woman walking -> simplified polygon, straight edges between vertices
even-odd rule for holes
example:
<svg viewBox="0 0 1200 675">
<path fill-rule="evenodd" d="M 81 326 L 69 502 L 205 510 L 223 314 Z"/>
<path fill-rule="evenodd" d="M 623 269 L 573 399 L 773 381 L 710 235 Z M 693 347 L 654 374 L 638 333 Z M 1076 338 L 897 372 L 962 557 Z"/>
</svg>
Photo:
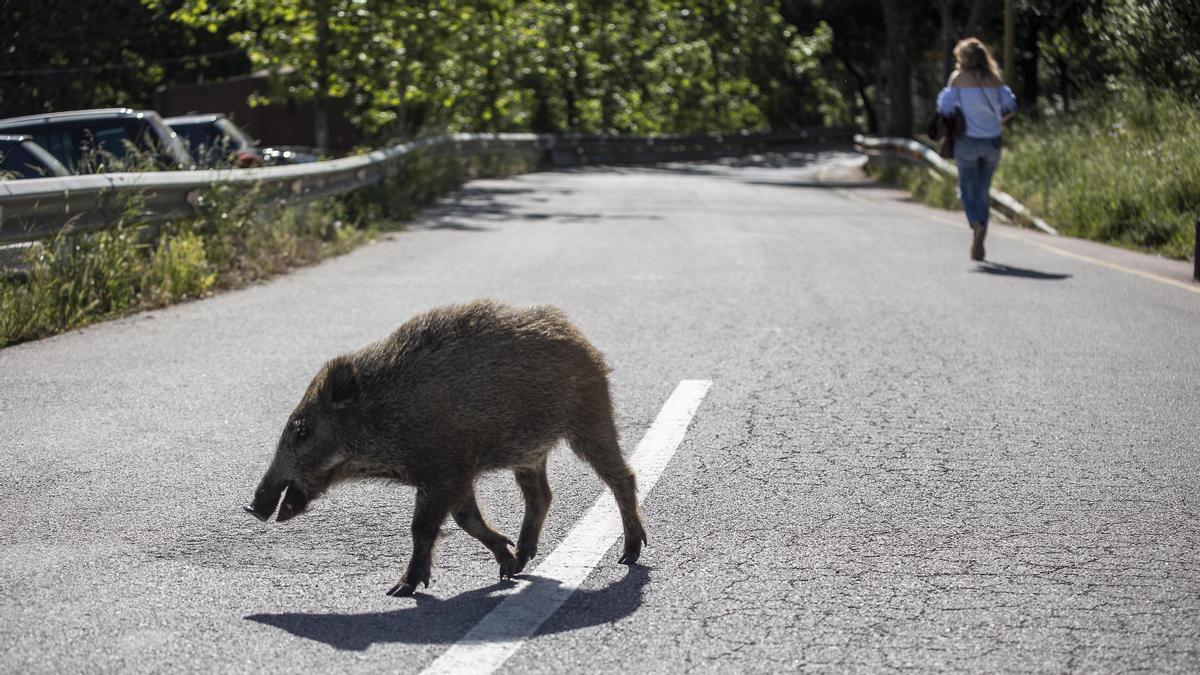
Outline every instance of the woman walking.
<svg viewBox="0 0 1200 675">
<path fill-rule="evenodd" d="M 1016 115 L 1017 102 L 1011 89 L 1004 84 L 999 68 L 985 44 L 976 38 L 968 38 L 959 42 L 954 49 L 957 65 L 946 86 L 937 97 L 938 114 L 952 118 L 960 109 L 965 120 L 965 130 L 957 130 L 961 134 L 955 141 L 954 154 L 959 176 L 959 194 L 969 224 L 974 233 L 970 254 L 972 260 L 981 261 L 985 258 L 984 244 L 988 223 L 990 185 L 1001 155 L 1001 125 Z"/>
</svg>

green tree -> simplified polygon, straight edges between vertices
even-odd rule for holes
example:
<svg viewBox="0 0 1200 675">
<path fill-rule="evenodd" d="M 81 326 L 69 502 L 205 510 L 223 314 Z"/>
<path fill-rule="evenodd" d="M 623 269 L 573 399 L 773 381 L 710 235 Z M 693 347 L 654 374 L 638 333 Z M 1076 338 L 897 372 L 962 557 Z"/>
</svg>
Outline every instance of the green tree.
<svg viewBox="0 0 1200 675">
<path fill-rule="evenodd" d="M 816 65 L 831 45 L 828 28 L 802 33 L 782 19 L 776 7 L 759 3 L 681 2 L 661 0 L 576 0 L 565 2 L 498 0 L 431 0 L 421 3 L 397 3 L 380 0 L 232 0 L 218 5 L 202 0 L 189 0 L 171 16 L 188 26 L 216 29 L 239 23 L 231 39 L 248 53 L 255 66 L 272 72 L 275 83 L 270 97 L 313 101 L 319 108 L 328 96 L 346 97 L 357 123 L 375 137 L 401 137 L 442 130 L 517 130 L 652 133 L 735 130 L 813 123 L 846 113 L 837 90 L 826 85 Z"/>
<path fill-rule="evenodd" d="M 194 29 L 166 20 L 176 2 L 164 2 L 159 8 L 148 8 L 139 0 L 11 0 L 2 4 L 3 19 L 0 30 L 0 117 L 42 112 L 108 106 L 150 107 L 155 88 L 163 83 L 187 82 L 245 72 L 248 63 L 243 53 L 229 44 L 226 34 Z"/>
</svg>

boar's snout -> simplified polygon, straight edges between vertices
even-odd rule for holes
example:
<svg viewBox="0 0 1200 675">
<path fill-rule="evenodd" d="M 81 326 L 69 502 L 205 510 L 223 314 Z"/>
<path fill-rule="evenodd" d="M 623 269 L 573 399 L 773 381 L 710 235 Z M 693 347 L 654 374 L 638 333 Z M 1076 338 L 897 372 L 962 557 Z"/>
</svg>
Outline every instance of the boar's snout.
<svg viewBox="0 0 1200 675">
<path fill-rule="evenodd" d="M 288 520 L 304 511 L 309 501 L 307 495 L 298 487 L 294 484 L 289 484 L 279 509 L 276 521 L 281 522 Z"/>
<path fill-rule="evenodd" d="M 270 482 L 264 480 L 263 484 L 257 489 L 251 505 L 243 507 L 244 511 L 251 514 L 261 521 L 266 523 L 279 505 L 279 511 L 275 521 L 280 522 L 288 520 L 303 512 L 307 505 L 309 500 L 304 491 L 290 481 Z M 282 504 L 279 503 L 282 495 Z"/>
</svg>

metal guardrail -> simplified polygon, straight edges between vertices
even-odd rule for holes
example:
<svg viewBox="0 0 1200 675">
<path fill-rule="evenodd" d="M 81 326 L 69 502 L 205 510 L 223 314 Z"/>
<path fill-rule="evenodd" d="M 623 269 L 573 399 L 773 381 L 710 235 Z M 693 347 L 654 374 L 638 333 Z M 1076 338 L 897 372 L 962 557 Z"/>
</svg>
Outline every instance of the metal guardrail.
<svg viewBox="0 0 1200 675">
<path fill-rule="evenodd" d="M 513 134 L 453 134 L 422 139 L 355 156 L 306 164 L 242 169 L 117 173 L 21 180 L 0 181 L 0 246 L 44 239 L 62 231 L 81 232 L 103 229 L 118 221 L 126 207 L 111 197 L 130 192 L 139 195 L 140 220 L 148 224 L 191 213 L 202 191 L 216 185 L 256 186 L 260 197 L 302 200 L 345 193 L 381 181 L 397 161 L 420 150 L 426 156 L 471 156 L 512 152 L 537 153 L 541 162 L 554 167 L 695 160 L 781 150 L 814 143 L 849 143 L 854 131 L 848 128 L 811 128 L 781 133 L 761 134 L 719 134 L 655 137 Z"/>
<path fill-rule="evenodd" d="M 546 137 L 530 134 L 455 134 L 424 139 L 356 156 L 305 164 L 244 169 L 118 173 L 5 181 L 0 181 L 0 245 L 44 239 L 67 227 L 73 232 L 103 229 L 115 221 L 124 207 L 113 203 L 111 195 L 130 192 L 139 194 L 142 221 L 151 223 L 191 213 L 200 191 L 215 185 L 257 186 L 263 197 L 309 199 L 348 192 L 382 180 L 391 164 L 415 151 L 424 150 L 435 155 L 453 154 L 460 155 L 493 153 L 517 150 L 540 152 L 545 149 Z"/>
<path fill-rule="evenodd" d="M 878 156 L 883 155 L 894 156 L 923 163 L 935 171 L 956 181 L 958 174 L 956 166 L 939 155 L 935 150 L 913 139 L 899 138 L 880 138 L 855 135 L 853 138 L 856 149 L 868 155 Z M 1036 215 L 1012 196 L 993 187 L 988 194 L 993 207 L 1009 216 L 1029 223 L 1036 228 L 1048 234 L 1059 235 L 1058 231 Z"/>
<path fill-rule="evenodd" d="M 712 134 L 651 137 L 584 135 L 561 135 L 553 137 L 547 160 L 554 167 L 564 167 L 585 164 L 617 164 L 674 161 L 689 161 L 775 152 L 807 145 L 839 144 L 849 145 L 856 131 L 848 127 L 810 127 L 780 132 L 753 134 Z"/>
</svg>

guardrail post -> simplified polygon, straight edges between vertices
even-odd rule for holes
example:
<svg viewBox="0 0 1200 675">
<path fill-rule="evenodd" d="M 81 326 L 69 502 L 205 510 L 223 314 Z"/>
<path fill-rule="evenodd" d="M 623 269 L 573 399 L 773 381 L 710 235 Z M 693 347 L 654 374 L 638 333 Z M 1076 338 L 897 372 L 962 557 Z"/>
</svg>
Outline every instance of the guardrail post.
<svg viewBox="0 0 1200 675">
<path fill-rule="evenodd" d="M 1200 282 L 1200 218 L 1197 218 L 1195 225 L 1194 256 L 1194 279 Z"/>
</svg>

